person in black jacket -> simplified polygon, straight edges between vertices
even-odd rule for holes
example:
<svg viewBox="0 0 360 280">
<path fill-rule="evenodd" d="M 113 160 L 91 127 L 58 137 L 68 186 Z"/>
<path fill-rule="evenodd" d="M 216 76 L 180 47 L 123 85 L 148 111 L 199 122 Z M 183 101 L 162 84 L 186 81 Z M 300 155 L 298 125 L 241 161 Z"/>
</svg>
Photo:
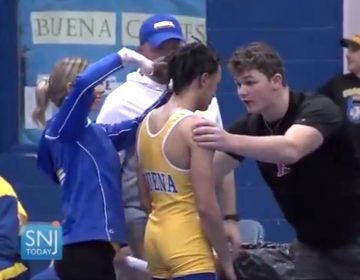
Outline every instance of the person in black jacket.
<svg viewBox="0 0 360 280">
<path fill-rule="evenodd" d="M 235 79 L 239 97 L 249 113 L 237 121 L 226 131 L 205 120 L 200 120 L 193 130 L 193 138 L 200 146 L 218 150 L 214 158 L 215 172 L 218 179 L 237 166 L 245 157 L 255 159 L 264 178 L 288 221 L 296 231 L 296 239 L 294 243 L 296 279 L 360 279 L 360 176 L 358 162 L 354 156 L 354 151 L 340 108 L 330 99 L 321 95 L 311 95 L 301 92 L 295 93 L 287 85 L 283 63 L 279 54 L 270 46 L 263 43 L 255 42 L 235 51 L 230 60 L 229 67 Z"/>
<path fill-rule="evenodd" d="M 352 138 L 356 151 L 356 155 L 360 160 L 360 32 L 349 39 L 344 38 L 340 40 L 341 46 L 347 49 L 347 53 L 346 53 L 348 73 L 342 75 L 338 75 L 332 78 L 323 85 L 321 87 L 318 92 L 329 97 L 340 106 L 346 119 L 347 119 L 348 130 Z"/>
</svg>

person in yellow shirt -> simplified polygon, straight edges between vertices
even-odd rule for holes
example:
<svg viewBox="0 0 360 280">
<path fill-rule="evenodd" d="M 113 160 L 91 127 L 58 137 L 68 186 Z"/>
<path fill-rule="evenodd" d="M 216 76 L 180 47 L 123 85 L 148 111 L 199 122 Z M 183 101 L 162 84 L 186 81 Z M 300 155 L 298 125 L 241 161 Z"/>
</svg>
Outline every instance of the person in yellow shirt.
<svg viewBox="0 0 360 280">
<path fill-rule="evenodd" d="M 166 59 L 168 79 L 173 83 L 172 95 L 167 104 L 153 111 L 146 117 L 138 131 L 137 153 L 139 165 L 138 175 L 139 183 L 139 191 L 142 203 L 149 213 L 144 242 L 145 258 L 148 263 L 148 269 L 152 275 L 153 279 L 200 280 L 216 280 L 216 268 L 215 259 L 212 247 L 217 255 L 220 266 L 230 280 L 236 279 L 233 268 L 231 255 L 229 250 L 219 206 L 216 199 L 214 178 L 212 169 L 213 151 L 200 148 L 192 139 L 192 125 L 202 117 L 194 112 L 198 110 L 206 110 L 214 95 L 221 77 L 221 69 L 218 57 L 210 48 L 200 43 L 193 43 L 184 46 Z"/>
<path fill-rule="evenodd" d="M 23 263 L 19 261 L 19 237 L 20 227 L 27 222 L 28 216 L 24 208 L 18 198 L 12 186 L 2 177 L 0 177 L 0 280 L 15 279 L 19 279 L 26 274 L 27 268 Z"/>
</svg>

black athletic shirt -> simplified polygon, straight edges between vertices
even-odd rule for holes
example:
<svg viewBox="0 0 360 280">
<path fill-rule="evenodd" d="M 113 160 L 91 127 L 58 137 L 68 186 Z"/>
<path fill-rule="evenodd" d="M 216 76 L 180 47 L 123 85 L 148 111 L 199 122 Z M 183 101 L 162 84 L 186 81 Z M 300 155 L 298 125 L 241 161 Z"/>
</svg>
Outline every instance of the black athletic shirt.
<svg viewBox="0 0 360 280">
<path fill-rule="evenodd" d="M 261 115 L 255 114 L 250 114 L 234 123 L 228 130 L 231 133 L 236 134 L 260 136 L 275 135 L 283 135 L 290 126 L 298 124 L 314 127 L 323 135 L 324 142 L 319 148 L 296 163 L 291 165 L 277 164 L 258 162 L 261 173 L 274 195 L 287 220 L 295 229 L 299 240 L 318 249 L 328 249 L 337 247 L 351 241 L 357 231 L 360 212 L 360 198 L 359 171 L 357 160 L 355 160 L 353 147 L 350 142 L 339 107 L 328 98 L 321 95 L 308 95 L 304 93 L 291 93 L 288 111 L 282 119 L 272 124 L 269 128 L 265 123 Z M 230 154 L 234 159 L 243 160 L 241 156 Z"/>
<path fill-rule="evenodd" d="M 351 137 L 356 150 L 356 155 L 360 161 L 360 78 L 352 73 L 343 75 L 337 76 L 328 81 L 325 85 L 320 88 L 319 93 L 323 94 L 329 97 L 336 103 L 341 107 L 343 114 L 347 121 L 347 128 L 349 133 Z"/>
</svg>

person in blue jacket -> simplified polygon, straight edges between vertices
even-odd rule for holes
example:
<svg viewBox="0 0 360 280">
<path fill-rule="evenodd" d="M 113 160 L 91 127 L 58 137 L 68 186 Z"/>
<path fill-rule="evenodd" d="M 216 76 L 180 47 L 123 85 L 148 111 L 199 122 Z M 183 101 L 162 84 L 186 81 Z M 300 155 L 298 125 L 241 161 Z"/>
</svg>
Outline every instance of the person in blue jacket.
<svg viewBox="0 0 360 280">
<path fill-rule="evenodd" d="M 150 74 L 154 71 L 152 62 L 136 52 L 123 47 L 119 52 L 111 54 L 88 66 L 86 60 L 79 58 L 66 58 L 56 64 L 48 82 L 46 95 L 60 109 L 46 124 L 38 149 L 38 165 L 43 170 L 56 182 L 61 185 L 61 193 L 63 217 L 62 225 L 63 231 L 63 259 L 55 261 L 55 270 L 60 279 L 68 280 L 95 279 L 102 280 L 115 279 L 115 274 L 113 266 L 113 258 L 118 248 L 126 244 L 124 212 L 122 201 L 120 183 L 120 164 L 117 151 L 131 147 L 135 142 L 136 132 L 139 124 L 150 110 L 166 102 L 166 93 L 138 118 L 111 125 L 95 124 L 88 119 L 89 112 L 96 105 L 104 91 L 101 84 L 109 75 L 122 68 L 125 62 L 137 62 L 144 74 Z"/>
</svg>

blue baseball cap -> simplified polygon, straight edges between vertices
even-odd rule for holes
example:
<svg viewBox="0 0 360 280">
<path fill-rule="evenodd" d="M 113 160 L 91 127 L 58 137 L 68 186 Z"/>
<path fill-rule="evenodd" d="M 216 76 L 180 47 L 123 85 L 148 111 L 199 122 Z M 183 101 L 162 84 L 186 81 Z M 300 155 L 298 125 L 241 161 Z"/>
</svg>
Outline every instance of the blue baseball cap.
<svg viewBox="0 0 360 280">
<path fill-rule="evenodd" d="M 168 14 L 157 14 L 150 17 L 144 21 L 140 28 L 139 35 L 140 44 L 142 45 L 148 43 L 151 47 L 156 48 L 164 42 L 170 39 L 177 39 L 183 41 L 185 41 L 181 28 L 180 24 L 177 19 L 173 16 Z"/>
</svg>

